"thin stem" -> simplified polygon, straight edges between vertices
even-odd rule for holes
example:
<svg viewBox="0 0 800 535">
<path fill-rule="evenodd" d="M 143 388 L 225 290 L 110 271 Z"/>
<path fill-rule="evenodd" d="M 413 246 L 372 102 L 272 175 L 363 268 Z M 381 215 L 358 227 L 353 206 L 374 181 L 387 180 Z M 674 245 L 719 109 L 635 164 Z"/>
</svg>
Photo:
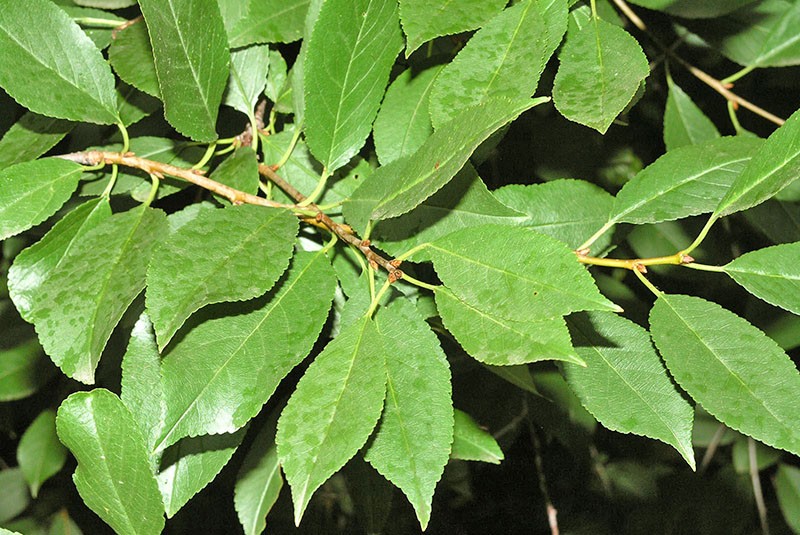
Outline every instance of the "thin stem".
<svg viewBox="0 0 800 535">
<path fill-rule="evenodd" d="M 306 199 L 299 203 L 302 206 L 306 206 L 310 204 L 315 203 L 321 196 L 325 189 L 328 178 L 332 175 L 328 172 L 327 168 L 323 168 L 323 171 L 317 185 L 314 190 Z"/>
<path fill-rule="evenodd" d="M 115 185 L 118 175 L 118 165 L 114 164 L 112 166 L 112 170 L 108 185 L 107 185 L 102 194 L 102 197 L 109 198 L 112 190 Z"/>
<path fill-rule="evenodd" d="M 160 180 L 156 175 L 151 173 L 150 176 L 152 183 L 151 189 L 148 196 L 147 200 L 144 204 L 148 207 L 156 197 L 157 191 L 160 184 Z"/>
<path fill-rule="evenodd" d="M 727 86 L 732 84 L 751 72 L 757 68 L 755 65 L 744 67 L 744 68 L 730 76 L 724 79 L 720 80 L 722 84 Z"/>
<path fill-rule="evenodd" d="M 403 261 L 411 256 L 417 252 L 426 248 L 430 246 L 430 243 L 426 242 L 427 243 L 420 244 L 408 250 L 395 258 L 398 261 Z"/>
<path fill-rule="evenodd" d="M 722 440 L 728 428 L 724 424 L 720 424 L 714 434 L 702 459 L 699 471 L 702 474 L 708 467 Z"/>
<path fill-rule="evenodd" d="M 756 443 L 752 438 L 748 437 L 748 452 L 750 475 L 760 522 L 762 534 L 767 535 L 770 533 L 767 515 L 767 511 L 765 503 L 758 470 L 757 461 Z"/>
<path fill-rule="evenodd" d="M 436 285 L 432 285 L 421 281 L 411 276 L 404 272 L 403 275 L 403 280 L 422 288 L 427 289 L 434 292 L 441 286 Z"/>
<path fill-rule="evenodd" d="M 214 154 L 217 145 L 217 141 L 213 143 L 209 144 L 203 156 L 200 161 L 193 165 L 191 169 L 196 170 L 200 169 L 205 166 Z"/>
<path fill-rule="evenodd" d="M 613 0 L 614 3 L 633 24 L 641 31 L 646 32 L 647 28 L 643 21 L 636 14 L 627 4 L 624 0 Z"/>
<path fill-rule="evenodd" d="M 582 244 L 576 250 L 586 250 L 609 229 L 617 222 L 615 221 L 610 221 L 605 224 L 594 234 Z"/>
<path fill-rule="evenodd" d="M 275 169 L 281 168 L 289 159 L 295 148 L 301 134 L 302 130 L 302 123 L 296 126 L 291 140 L 289 146 L 281 157 L 277 164 L 274 165 Z"/>
<path fill-rule="evenodd" d="M 598 17 L 597 13 L 596 0 L 590 0 L 590 4 L 592 16 L 593 19 L 597 19 Z"/>
<path fill-rule="evenodd" d="M 660 291 L 648 280 L 640 270 L 634 268 L 633 272 L 639 279 L 656 297 L 660 297 L 662 295 Z"/>
<path fill-rule="evenodd" d="M 121 152 L 125 153 L 129 151 L 130 143 L 129 135 L 125 126 L 122 122 L 117 122 L 117 126 L 119 129 L 122 136 L 123 142 L 122 148 Z"/>
<path fill-rule="evenodd" d="M 387 279 L 377 294 L 372 300 L 371 304 L 366 314 L 369 317 L 371 317 L 377 308 L 379 303 L 383 296 L 388 290 L 392 283 L 391 279 Z"/>
<path fill-rule="evenodd" d="M 81 26 L 95 27 L 106 28 L 117 28 L 121 23 L 117 20 L 105 19 L 101 18 L 89 17 L 77 17 L 72 20 Z"/>
<path fill-rule="evenodd" d="M 334 208 L 337 208 L 343 205 L 344 201 L 335 201 L 337 202 L 333 202 L 323 205 L 318 205 L 319 210 L 327 211 Z"/>
<path fill-rule="evenodd" d="M 257 120 L 254 113 L 253 113 L 248 116 L 250 123 L 251 129 L 253 133 L 251 136 L 251 147 L 254 152 L 258 153 L 258 143 L 259 141 Z"/>
<path fill-rule="evenodd" d="M 736 112 L 736 107 L 734 103 L 728 100 L 727 106 L 729 117 L 734 128 L 738 136 L 740 134 L 745 131 L 744 130 L 739 121 Z"/>
<path fill-rule="evenodd" d="M 683 253 L 677 253 L 669 256 L 648 258 L 624 259 L 602 258 L 578 255 L 579 262 L 590 265 L 622 268 L 637 271 L 643 266 L 664 265 L 687 265 L 694 260 Z"/>
<path fill-rule="evenodd" d="M 700 245 L 707 235 L 713 225 L 719 217 L 718 215 L 712 214 L 707 222 L 694 241 L 689 246 L 680 253 L 687 256 L 695 249 Z"/>
<path fill-rule="evenodd" d="M 540 490 L 544 498 L 547 517 L 551 535 L 559 535 L 559 528 L 557 520 L 557 511 L 552 502 L 549 492 L 543 466 L 543 461 L 541 453 L 541 445 L 529 411 L 526 411 L 526 418 L 528 425 L 530 437 L 534 453 L 534 461 Z"/>
<path fill-rule="evenodd" d="M 725 271 L 724 267 L 720 266 L 716 266 L 708 265 L 697 263 L 684 264 L 684 266 L 689 268 L 703 271 L 716 272 L 724 273 Z"/>
</svg>

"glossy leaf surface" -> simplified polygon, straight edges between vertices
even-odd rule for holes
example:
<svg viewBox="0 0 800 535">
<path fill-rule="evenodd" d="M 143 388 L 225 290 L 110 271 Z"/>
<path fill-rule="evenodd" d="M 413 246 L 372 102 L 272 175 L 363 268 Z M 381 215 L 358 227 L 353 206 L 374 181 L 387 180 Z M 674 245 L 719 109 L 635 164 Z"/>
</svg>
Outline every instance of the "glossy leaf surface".
<svg viewBox="0 0 800 535">
<path fill-rule="evenodd" d="M 164 348 L 175 333 L 192 313 L 210 303 L 247 300 L 262 295 L 272 287 L 289 264 L 298 227 L 297 219 L 286 211 L 249 205 L 241 205 L 218 210 L 203 211 L 194 219 L 172 234 L 154 253 L 155 259 L 147 273 L 147 308 L 156 330 L 160 348 Z"/>
<path fill-rule="evenodd" d="M 132 86 L 154 97 L 160 97 L 160 90 L 153 56 L 153 52 L 147 27 L 142 20 L 116 33 L 116 37 L 109 48 L 109 61 L 119 77 Z"/>
<path fill-rule="evenodd" d="M 239 2 L 247 4 L 246 11 L 247 15 L 236 24 L 230 33 L 230 43 L 232 47 L 241 47 L 256 43 L 286 43 L 298 40 L 302 37 L 309 0 L 239 0 Z"/>
<path fill-rule="evenodd" d="M 81 29 L 63 10 L 47 0 L 31 0 L 23 3 L 5 0 L 0 6 L 0 55 L 3 59 L 3 68 L 0 72 L 0 85 L 16 100 L 31 111 L 56 118 L 110 125 L 118 120 L 113 76 L 100 51 Z M 43 46 L 41 28 L 47 28 L 47 37 L 51 46 Z"/>
<path fill-rule="evenodd" d="M 800 450 L 800 375 L 792 362 L 776 343 L 746 321 L 716 304 L 693 296 L 661 294 L 651 312 L 650 319 L 652 337 L 670 372 L 680 386 L 710 413 L 728 426 L 772 446 L 795 453 Z"/>
<path fill-rule="evenodd" d="M 272 394 L 280 381 L 309 353 L 326 319 L 335 286 L 335 278 L 324 253 L 296 253 L 291 267 L 275 290 L 263 297 L 246 304 L 228 305 L 211 310 L 167 354 L 163 362 L 163 374 L 167 410 L 164 428 L 156 448 L 161 450 L 183 437 L 234 432 L 257 413 Z M 297 310 L 304 310 L 304 322 L 295 321 L 293 313 Z"/>
<path fill-rule="evenodd" d="M 305 372 L 279 419 L 276 441 L 279 459 L 292 492 L 295 521 L 298 525 L 313 493 L 338 470 L 364 445 L 379 419 L 383 406 L 386 381 L 384 342 L 371 319 L 364 317 L 358 321 L 344 326 L 337 337 L 327 345 Z"/>
<path fill-rule="evenodd" d="M 331 172 L 346 164 L 363 145 L 370 131 L 388 80 L 391 67 L 402 46 L 402 41 L 396 3 L 379 0 L 329 0 L 323 3 L 309 40 L 304 66 L 305 123 L 308 146 L 317 159 Z"/>
<path fill-rule="evenodd" d="M 448 460 L 453 439 L 453 414 L 449 365 L 436 337 L 410 302 L 400 301 L 378 311 L 376 318 L 377 327 L 383 337 L 386 377 L 386 401 L 379 429 L 364 458 L 380 473 L 404 492 L 414 508 L 422 529 L 426 529 L 430 516 L 434 490 Z"/>
<path fill-rule="evenodd" d="M 197 141 L 212 141 L 216 139 L 216 122 L 219 105 L 226 85 L 230 60 L 227 36 L 216 0 L 141 0 L 139 4 L 149 32 L 161 96 L 164 103 L 165 117 L 179 132 Z M 202 28 L 202 38 L 198 39 L 194 32 Z"/>
<path fill-rule="evenodd" d="M 674 447 L 694 471 L 695 462 L 691 439 L 693 408 L 674 387 L 645 330 L 629 320 L 613 314 L 603 313 L 573 314 L 568 321 L 576 351 L 587 365 L 581 366 L 565 363 L 562 368 L 565 378 L 584 406 L 598 421 L 611 430 L 641 435 L 660 440 Z"/>
<path fill-rule="evenodd" d="M 797 262 L 800 257 L 800 242 L 784 244 L 757 250 L 743 255 L 724 266 L 724 270 L 737 282 L 753 294 L 765 301 L 800 315 L 800 267 Z"/>
<path fill-rule="evenodd" d="M 59 439 L 72 451 L 79 464 L 72 478 L 85 504 L 121 535 L 158 535 L 164 527 L 163 507 L 157 483 L 151 471 L 144 437 L 138 427 L 134 416 L 113 393 L 103 389 L 72 394 L 60 406 L 56 422 Z"/>
<path fill-rule="evenodd" d="M 270 51 L 268 45 L 258 45 L 236 50 L 231 53 L 230 75 L 223 103 L 232 107 L 248 116 L 252 115 L 258 98 L 265 89 L 269 67 Z"/>
<path fill-rule="evenodd" d="M 446 0 L 437 0 L 433 2 L 426 0 L 400 0 L 400 17 L 403 29 L 407 39 L 406 58 L 423 43 L 439 36 L 458 33 L 477 28 L 487 21 L 503 9 L 505 2 L 498 0 L 464 0 L 457 2 Z"/>
</svg>

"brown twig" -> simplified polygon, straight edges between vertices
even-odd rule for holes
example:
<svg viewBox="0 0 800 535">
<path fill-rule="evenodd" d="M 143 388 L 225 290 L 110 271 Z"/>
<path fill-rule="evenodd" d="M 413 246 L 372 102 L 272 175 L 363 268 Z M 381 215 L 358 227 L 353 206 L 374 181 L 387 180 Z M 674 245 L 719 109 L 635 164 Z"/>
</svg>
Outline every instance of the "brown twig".
<svg viewBox="0 0 800 535">
<path fill-rule="evenodd" d="M 649 32 L 645 24 L 636 14 L 624 0 L 613 0 L 622 13 L 640 30 L 646 33 L 650 39 L 667 55 L 679 63 L 694 76 L 720 94 L 727 100 L 745 108 L 780 127 L 786 121 L 732 92 L 724 83 L 686 61 Z"/>
<path fill-rule="evenodd" d="M 557 519 L 557 510 L 552 502 L 545 477 L 541 452 L 542 448 L 532 419 L 529 412 L 527 418 L 530 436 L 534 452 L 534 461 L 538 479 L 539 487 L 544 499 L 547 517 L 551 535 L 559 535 L 559 527 Z"/>
<path fill-rule="evenodd" d="M 394 282 L 403 277 L 403 272 L 398 268 L 399 262 L 387 259 L 373 251 L 368 240 L 362 240 L 355 235 L 349 226 L 340 224 L 334 221 L 317 206 L 311 202 L 307 207 L 317 213 L 316 219 L 342 240 L 358 249 L 367 259 L 371 266 L 375 269 L 379 266 L 385 269 L 389 274 L 389 281 Z M 305 201 L 306 197 L 290 184 L 277 174 L 271 166 L 264 164 L 259 164 L 259 173 L 264 176 L 280 188 L 288 195 L 298 203 Z"/>
<path fill-rule="evenodd" d="M 112 30 L 112 34 L 111 35 L 112 39 L 116 39 L 118 33 L 142 20 L 144 16 L 140 15 L 124 22 Z"/>
<path fill-rule="evenodd" d="M 295 205 L 279 203 L 238 190 L 206 177 L 202 171 L 187 169 L 138 157 L 131 153 L 124 153 L 104 151 L 86 151 L 60 155 L 59 157 L 84 165 L 91 166 L 102 164 L 115 164 L 138 169 L 160 178 L 170 176 L 187 181 L 226 198 L 234 204 L 248 204 L 292 210 L 302 217 L 307 217 L 310 211 L 314 214 L 314 221 L 323 225 L 342 240 L 358 249 L 367 259 L 374 270 L 380 266 L 388 272 L 390 281 L 395 282 L 403 277 L 403 273 L 399 268 L 399 262 L 385 258 L 371 249 L 369 241 L 358 238 L 349 226 L 335 222 L 317 206 L 313 203 L 301 208 Z M 305 200 L 305 196 L 274 172 L 270 166 L 259 164 L 259 172 L 281 188 L 298 203 Z"/>
</svg>

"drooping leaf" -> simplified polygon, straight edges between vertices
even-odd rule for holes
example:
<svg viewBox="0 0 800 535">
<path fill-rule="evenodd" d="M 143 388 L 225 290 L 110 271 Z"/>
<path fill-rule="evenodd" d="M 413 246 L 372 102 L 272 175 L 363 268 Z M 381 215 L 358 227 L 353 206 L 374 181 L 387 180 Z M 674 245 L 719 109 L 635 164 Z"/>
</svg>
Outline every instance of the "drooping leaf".
<svg viewBox="0 0 800 535">
<path fill-rule="evenodd" d="M 211 176 L 212 179 L 238 190 L 255 195 L 258 191 L 259 184 L 258 163 L 258 158 L 251 148 L 247 147 L 243 147 L 238 149 L 215 169 Z M 231 204 L 229 200 L 219 197 L 219 200 L 224 204 Z"/>
<path fill-rule="evenodd" d="M 33 112 L 63 119 L 103 124 L 118 122 L 113 76 L 101 53 L 79 26 L 59 7 L 47 0 L 31 0 L 26 2 L 4 1 L 0 10 L 0 55 L 3 59 L 3 67 L 0 71 L 0 86 L 18 102 Z M 54 46 L 43 46 L 41 28 L 47 28 L 47 40 Z"/>
<path fill-rule="evenodd" d="M 160 91 L 147 24 L 142 21 L 139 21 L 118 32 L 108 51 L 110 63 L 119 77 L 132 86 L 154 97 L 160 98 Z"/>
<path fill-rule="evenodd" d="M 133 327 L 128 345 L 122 361 L 121 393 L 120 398 L 129 411 L 136 416 L 138 425 L 144 435 L 148 452 L 152 451 L 163 426 L 166 409 L 161 371 L 161 361 L 152 324 L 147 314 L 143 313 Z M 158 467 L 153 463 L 154 474 Z M 155 463 L 156 459 L 151 456 L 151 462 Z"/>
<path fill-rule="evenodd" d="M 483 429 L 465 412 L 455 409 L 454 433 L 451 458 L 470 461 L 477 461 L 498 464 L 504 459 L 504 455 L 496 441 L 487 431 Z"/>
<path fill-rule="evenodd" d="M 668 75 L 667 79 L 668 87 L 668 94 L 664 116 L 664 124 L 663 129 L 664 141 L 668 152 L 685 145 L 697 144 L 721 137 L 715 125 L 679 86 Z"/>
<path fill-rule="evenodd" d="M 34 393 L 50 380 L 56 369 L 49 362 L 37 340 L 33 339 L 13 347 L 0 349 L 0 401 L 6 402 L 24 398 Z"/>
<path fill-rule="evenodd" d="M 33 302 L 29 316 L 35 326 L 41 342 L 47 353 L 66 375 L 84 383 L 93 384 L 94 372 L 106 343 L 117 323 L 128 306 L 144 287 L 146 270 L 155 242 L 166 230 L 166 218 L 161 211 L 142 206 L 133 210 L 106 218 L 80 237 L 37 290 L 38 296 Z"/>
<path fill-rule="evenodd" d="M 617 307 L 600 295 L 589 274 L 578 262 L 573 251 L 561 242 L 528 229 L 495 225 L 484 225 L 451 233 L 429 245 L 435 269 L 444 284 L 459 298 L 476 309 L 507 319 L 517 319 L 522 314 L 531 321 L 556 317 L 580 310 L 617 310 Z"/>
<path fill-rule="evenodd" d="M 227 36 L 216 0 L 140 0 L 139 4 L 146 23 L 151 42 L 161 97 L 164 103 L 165 117 L 179 132 L 197 141 L 211 142 L 217 138 L 216 122 L 219 106 L 227 81 L 230 59 Z"/>
<path fill-rule="evenodd" d="M 183 437 L 234 432 L 256 414 L 272 394 L 279 383 L 311 350 L 326 319 L 335 287 L 335 277 L 324 253 L 296 253 L 287 275 L 270 294 L 246 304 L 239 303 L 210 310 L 208 318 L 196 324 L 168 353 L 163 362 L 164 389 L 167 406 L 166 423 L 156 448 L 160 451 Z M 303 310 L 303 321 L 296 321 L 295 312 Z M 236 398 L 229 394 L 238 391 Z"/>
<path fill-rule="evenodd" d="M 343 466 L 365 443 L 378 421 L 383 407 L 386 381 L 384 341 L 370 318 L 364 317 L 357 322 L 344 326 L 337 337 L 327 345 L 305 372 L 279 419 L 276 441 L 279 460 L 292 491 L 296 524 L 298 525 L 312 495 L 326 480 Z"/>
<path fill-rule="evenodd" d="M 623 317 L 606 313 L 571 314 L 568 322 L 577 353 L 585 361 L 586 367 L 565 363 L 562 368 L 565 378 L 584 406 L 599 422 L 609 429 L 625 433 L 632 433 L 660 440 L 674 447 L 694 471 L 695 462 L 691 439 L 693 408 L 674 387 L 651 343 L 647 331 Z"/>
<path fill-rule="evenodd" d="M 272 287 L 289 264 L 298 227 L 297 219 L 287 211 L 242 204 L 219 210 L 204 211 L 174 233 L 156 250 L 147 275 L 147 309 L 156 330 L 159 347 L 163 349 L 184 322 L 193 312 L 210 303 L 247 300 L 262 295 Z"/>
<path fill-rule="evenodd" d="M 800 532 L 800 469 L 791 465 L 783 463 L 779 465 L 774 481 L 777 496 L 780 507 L 786 521 L 795 533 Z"/>
<path fill-rule="evenodd" d="M 130 85 L 120 82 L 117 87 L 118 103 L 118 113 L 124 126 L 128 127 L 153 114 L 161 107 L 161 102 L 157 99 L 141 91 Z"/>
<path fill-rule="evenodd" d="M 567 10 L 564 0 L 525 0 L 505 9 L 481 28 L 458 54 L 442 71 L 436 80 L 430 98 L 430 108 L 432 123 L 436 129 L 457 115 L 461 109 L 498 97 L 515 100 L 532 96 L 536 90 L 540 76 L 551 56 L 560 43 L 567 28 Z"/>
<path fill-rule="evenodd" d="M 78 163 L 58 158 L 47 158 L 20 163 L 0 171 L 0 238 L 3 240 L 42 222 L 56 212 L 69 198 L 76 189 L 83 169 Z"/>
<path fill-rule="evenodd" d="M 384 165 L 401 157 L 413 154 L 431 134 L 433 130 L 429 113 L 429 96 L 437 76 L 442 70 L 441 64 L 416 72 L 409 68 L 396 77 L 387 90 L 374 124 L 373 138 L 378 159 Z"/>
<path fill-rule="evenodd" d="M 17 460 L 29 486 L 32 498 L 36 498 L 41 485 L 62 468 L 66 460 L 67 453 L 65 448 L 59 441 L 56 434 L 55 417 L 55 412 L 48 409 L 40 413 L 23 434 L 17 448 Z"/>
<path fill-rule="evenodd" d="M 171 518 L 196 494 L 212 481 L 227 463 L 235 452 L 244 437 L 244 428 L 235 433 L 210 436 L 203 436 L 183 439 L 165 451 L 161 459 L 161 468 L 157 476 L 158 484 L 163 500 L 167 517 Z"/>
<path fill-rule="evenodd" d="M 572 346 L 567 328 L 563 318 L 557 317 L 530 321 L 525 319 L 525 312 L 517 319 L 507 319 L 486 312 L 461 300 L 445 288 L 436 290 L 436 303 L 444 324 L 466 351 L 478 361 L 495 366 L 508 366 L 546 360 L 561 360 L 584 364 L 578 356 Z"/>
<path fill-rule="evenodd" d="M 234 504 L 245 535 L 260 535 L 266 527 L 266 517 L 278 498 L 283 482 L 275 442 L 275 421 L 261 429 L 251 445 L 239 471 L 234 491 Z"/>
<path fill-rule="evenodd" d="M 523 213 L 527 216 L 520 224 L 557 239 L 574 248 L 578 246 L 597 229 L 606 223 L 614 201 L 612 196 L 600 187 L 583 180 L 559 179 L 540 184 L 528 185 L 511 184 L 495 190 L 491 193 L 497 200 L 510 207 Z M 611 237 L 609 232 L 607 237 L 596 241 L 594 247 L 599 250 L 604 249 L 610 242 Z M 580 205 L 576 203 L 575 199 L 581 199 Z"/>
<path fill-rule="evenodd" d="M 20 515 L 28 506 L 31 500 L 23 474 L 20 468 L 6 468 L 0 471 L 0 484 L 4 491 L 4 497 L 0 504 L 0 522 L 5 524 L 10 520 Z"/>
<path fill-rule="evenodd" d="M 377 327 L 383 337 L 386 373 L 386 401 L 379 429 L 364 458 L 386 478 L 403 491 L 413 506 L 422 529 L 426 529 L 430 516 L 434 490 L 448 460 L 453 439 L 453 414 L 449 365 L 436 337 L 413 305 L 407 300 L 400 300 L 387 307 L 381 308 L 376 316 Z"/>
<path fill-rule="evenodd" d="M 761 249 L 744 254 L 726 265 L 724 269 L 735 281 L 744 287 L 751 293 L 770 303 L 800 315 L 800 267 L 797 262 L 800 257 L 800 241 Z"/>
<path fill-rule="evenodd" d="M 305 120 L 307 143 L 312 153 L 331 172 L 345 164 L 363 145 L 370 131 L 394 61 L 403 46 L 396 3 L 379 0 L 327 0 L 321 7 L 309 41 L 304 67 Z"/>
<path fill-rule="evenodd" d="M 406 58 L 423 43 L 439 36 L 459 33 L 477 28 L 490 19 L 504 8 L 505 2 L 498 0 L 462 0 L 458 2 L 454 2 L 447 0 L 400 0 L 400 18 L 404 32 L 407 38 Z"/>
<path fill-rule="evenodd" d="M 60 406 L 56 420 L 58 436 L 79 462 L 72 478 L 85 504 L 121 535 L 159 534 L 164 526 L 163 507 L 156 480 L 151 472 L 144 437 L 137 425 L 134 415 L 124 406 L 117 396 L 105 389 L 96 389 L 89 392 L 80 392 L 70 395 Z"/>
<path fill-rule="evenodd" d="M 253 113 L 258 98 L 265 89 L 269 68 L 270 50 L 267 45 L 258 45 L 236 50 L 231 53 L 230 76 L 223 103 L 232 107 L 250 117 Z"/>
<path fill-rule="evenodd" d="M 765 145 L 760 139 L 736 136 L 717 139 L 695 145 L 686 146 L 670 151 L 640 172 L 618 192 L 609 221 L 641 224 L 673 220 L 713 211 L 751 161 Z"/>
<path fill-rule="evenodd" d="M 669 370 L 680 386 L 718 420 L 730 427 L 772 446 L 795 453 L 800 450 L 800 375 L 792 362 L 777 344 L 748 322 L 716 304 L 694 296 L 662 294 L 657 300 L 650 315 L 652 337 Z"/>
<path fill-rule="evenodd" d="M 269 56 L 269 70 L 266 83 L 265 94 L 274 104 L 274 109 L 281 113 L 291 113 L 291 94 L 292 90 L 288 76 L 286 61 L 278 50 L 270 49 Z"/>
<path fill-rule="evenodd" d="M 713 213 L 718 216 L 726 215 L 752 207 L 768 199 L 796 179 L 800 172 L 800 111 L 797 111 L 767 139 L 762 148 L 751 160 L 730 188 Z"/>
<path fill-rule="evenodd" d="M 605 133 L 614 120 L 628 105 L 642 82 L 649 74 L 648 61 L 636 40 L 623 29 L 597 18 L 591 18 L 587 21 L 578 22 L 573 17 L 565 44 L 560 53 L 560 65 L 554 81 L 553 94 L 554 104 L 561 114 L 573 121 Z"/>
<path fill-rule="evenodd" d="M 690 28 L 697 33 L 720 53 L 743 66 L 754 67 L 780 67 L 800 64 L 800 37 L 795 30 L 800 22 L 800 7 L 796 2 L 785 0 L 765 0 L 758 2 L 747 2 L 751 5 L 720 18 L 691 24 Z"/>
<path fill-rule="evenodd" d="M 523 215 L 500 203 L 488 190 L 472 165 L 466 164 L 453 179 L 440 190 L 411 211 L 396 218 L 379 222 L 374 227 L 373 236 L 380 238 L 380 248 L 393 255 L 399 255 L 419 243 L 429 242 L 456 230 L 488 223 L 495 223 L 511 225 L 517 224 L 523 220 Z M 424 249 L 410 257 L 415 261 L 422 261 L 428 258 Z"/>
<path fill-rule="evenodd" d="M 21 316 L 29 321 L 31 311 L 42 298 L 40 290 L 43 284 L 58 267 L 75 245 L 80 242 L 85 234 L 111 215 L 109 203 L 101 199 L 97 199 L 86 202 L 74 209 L 62 219 L 40 240 L 16 256 L 8 274 L 8 282 L 9 294 Z"/>
<path fill-rule="evenodd" d="M 358 229 L 363 229 L 369 219 L 386 219 L 401 215 L 413 209 L 448 183 L 462 168 L 476 148 L 493 133 L 528 109 L 547 100 L 542 98 L 511 101 L 504 99 L 496 99 L 481 105 L 469 108 L 432 134 L 413 155 L 401 158 L 381 167 L 356 190 L 344 207 L 344 214 L 349 223 Z"/>
<path fill-rule="evenodd" d="M 242 47 L 256 43 L 287 43 L 295 41 L 302 37 L 306 15 L 310 1 L 306 0 L 238 0 L 243 3 L 247 3 L 247 16 L 242 18 L 231 31 L 229 36 L 231 47 Z"/>
<path fill-rule="evenodd" d="M 36 159 L 56 145 L 75 126 L 67 121 L 44 116 L 31 112 L 26 112 L 3 136 L 0 140 L 0 170 L 15 164 Z"/>
</svg>

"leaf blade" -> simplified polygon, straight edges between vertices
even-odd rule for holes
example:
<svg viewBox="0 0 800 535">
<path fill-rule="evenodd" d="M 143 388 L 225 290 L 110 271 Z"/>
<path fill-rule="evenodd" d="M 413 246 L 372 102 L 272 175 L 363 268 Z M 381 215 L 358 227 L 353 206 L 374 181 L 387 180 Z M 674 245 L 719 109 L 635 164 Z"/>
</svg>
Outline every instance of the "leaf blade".
<svg viewBox="0 0 800 535">
<path fill-rule="evenodd" d="M 800 314 L 800 272 L 797 265 L 797 259 L 800 255 L 800 241 L 761 249 L 747 253 L 735 259 L 722 268 L 738 283 L 754 295 L 771 304 L 778 306 L 796 314 Z"/>
</svg>

